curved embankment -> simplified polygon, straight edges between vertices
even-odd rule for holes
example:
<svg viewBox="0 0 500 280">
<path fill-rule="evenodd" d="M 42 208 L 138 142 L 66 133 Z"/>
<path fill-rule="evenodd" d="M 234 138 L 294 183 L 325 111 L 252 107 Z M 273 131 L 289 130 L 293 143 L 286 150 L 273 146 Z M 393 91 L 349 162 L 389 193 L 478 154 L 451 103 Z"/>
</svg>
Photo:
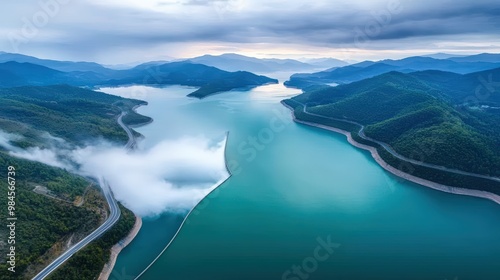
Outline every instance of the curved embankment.
<svg viewBox="0 0 500 280">
<path fill-rule="evenodd" d="M 221 186 L 230 179 L 232 175 L 231 171 L 228 166 L 227 153 L 226 154 L 227 149 L 227 145 L 229 138 L 229 132 L 227 132 L 226 137 L 224 151 L 224 158 L 226 170 L 228 172 L 229 176 L 223 181 L 216 186 L 188 212 L 178 229 L 174 236 L 172 237 L 170 241 L 153 261 L 135 278 L 133 279 L 135 280 L 139 279 L 161 256 L 168 248 L 173 242 L 180 232 L 182 228 L 191 214 L 203 201 L 205 199 L 212 193 L 214 192 Z"/>
<path fill-rule="evenodd" d="M 364 130 L 365 126 L 361 124 L 356 122 L 343 119 L 335 118 L 309 112 L 306 105 L 300 102 L 294 101 L 303 106 L 303 113 L 312 116 L 318 117 L 324 119 L 332 120 L 342 122 L 353 124 L 360 127 L 358 132 L 358 136 L 365 140 L 378 144 L 393 156 L 401 160 L 412 164 L 446 172 L 462 175 L 495 181 L 500 182 L 500 178 L 483 175 L 445 167 L 434 164 L 427 163 L 407 158 L 402 155 L 397 153 L 389 144 L 376 140 L 365 135 Z"/>
<path fill-rule="evenodd" d="M 342 134 L 346 136 L 349 143 L 355 147 L 369 151 L 376 162 L 383 168 L 389 172 L 401 178 L 436 190 L 459 195 L 463 195 L 487 199 L 493 201 L 498 204 L 500 204 L 500 196 L 495 194 L 483 191 L 460 188 L 448 186 L 423 179 L 401 171 L 386 163 L 380 156 L 376 148 L 356 142 L 352 137 L 350 132 L 336 128 L 315 123 L 299 120 L 295 117 L 294 108 L 281 101 L 281 103 L 290 110 L 294 121 L 298 123 L 323 129 Z"/>
<path fill-rule="evenodd" d="M 136 215 L 136 220 L 134 226 L 129 234 L 123 239 L 118 243 L 114 245 L 111 249 L 111 253 L 109 262 L 105 264 L 105 265 L 99 276 L 98 280 L 104 280 L 108 279 L 113 269 L 119 254 L 125 247 L 129 245 L 134 238 L 135 238 L 139 231 L 142 226 L 142 219 Z"/>
</svg>

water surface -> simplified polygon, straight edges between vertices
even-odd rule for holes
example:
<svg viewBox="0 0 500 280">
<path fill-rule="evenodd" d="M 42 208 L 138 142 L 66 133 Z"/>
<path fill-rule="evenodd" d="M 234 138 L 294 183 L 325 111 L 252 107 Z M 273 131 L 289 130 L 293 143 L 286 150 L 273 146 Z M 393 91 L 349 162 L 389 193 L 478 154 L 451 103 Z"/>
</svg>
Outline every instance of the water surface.
<svg viewBox="0 0 500 280">
<path fill-rule="evenodd" d="M 500 213 L 498 205 L 485 200 L 443 193 L 397 179 L 378 166 L 368 153 L 351 147 L 342 135 L 296 124 L 291 121 L 290 112 L 278 102 L 284 98 L 299 92 L 277 85 L 258 88 L 247 93 L 235 91 L 214 96 L 200 101 L 183 97 L 193 89 L 178 87 L 152 90 L 145 96 L 136 98 L 149 100 L 150 105 L 140 108 L 139 112 L 154 118 L 154 123 L 138 130 L 147 137 L 143 145 L 150 145 L 159 139 L 198 135 L 216 138 L 228 131 L 230 135 L 226 153 L 233 176 L 202 202 L 192 213 L 171 245 L 141 279 L 215 279 L 461 279 L 500 279 Z M 120 255 L 111 279 L 137 275 L 169 241 L 182 220 L 182 214 L 166 214 L 155 220 L 146 220 L 137 238 Z M 332 243 L 326 250 L 324 243 Z"/>
</svg>

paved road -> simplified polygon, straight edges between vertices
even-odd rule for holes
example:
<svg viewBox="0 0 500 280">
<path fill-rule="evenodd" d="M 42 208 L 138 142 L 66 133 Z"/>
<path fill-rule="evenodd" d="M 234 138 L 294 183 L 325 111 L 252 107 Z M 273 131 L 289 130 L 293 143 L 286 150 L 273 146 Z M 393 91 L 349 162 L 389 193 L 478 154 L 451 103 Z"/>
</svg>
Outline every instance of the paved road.
<svg viewBox="0 0 500 280">
<path fill-rule="evenodd" d="M 293 100 L 297 103 L 303 106 L 303 111 L 305 114 L 322 118 L 354 124 L 360 127 L 358 134 L 363 139 L 377 143 L 381 146 L 388 152 L 399 159 L 410 163 L 416 165 L 430 168 L 451 173 L 485 179 L 500 182 L 500 178 L 468 172 L 428 163 L 411 159 L 403 156 L 397 153 L 391 146 L 386 143 L 376 140 L 366 136 L 364 132 L 365 126 L 359 123 L 352 121 L 344 119 L 330 117 L 314 113 L 307 111 L 307 105 L 295 100 Z"/>
<path fill-rule="evenodd" d="M 110 214 L 105 222 L 89 235 L 66 251 L 40 272 L 32 280 L 41 280 L 45 278 L 65 262 L 77 252 L 109 230 L 120 218 L 121 212 L 109 186 L 109 185 L 104 178 L 100 178 L 99 182 L 104 194 L 110 209 Z M 122 112 L 117 121 L 118 123 L 127 133 L 129 140 L 125 146 L 126 150 L 131 150 L 135 148 L 136 144 L 136 140 L 131 131 L 123 122 L 122 119 L 127 113 Z"/>
<path fill-rule="evenodd" d="M 126 150 L 131 150 L 136 148 L 136 140 L 132 132 L 123 122 L 123 117 L 127 114 L 126 112 L 122 112 L 118 118 L 117 121 L 120 126 L 125 130 L 128 136 L 128 140 L 129 139 L 125 147 Z"/>
<path fill-rule="evenodd" d="M 113 226 L 117 222 L 120 217 L 121 213 L 119 209 L 118 205 L 114 199 L 111 191 L 107 182 L 102 178 L 100 180 L 100 185 L 103 190 L 106 200 L 110 207 L 110 214 L 105 222 L 98 228 L 89 235 L 76 244 L 66 251 L 55 260 L 32 279 L 36 280 L 40 280 L 46 277 L 60 266 L 65 262 L 73 255 L 91 242 L 99 237 Z"/>
</svg>

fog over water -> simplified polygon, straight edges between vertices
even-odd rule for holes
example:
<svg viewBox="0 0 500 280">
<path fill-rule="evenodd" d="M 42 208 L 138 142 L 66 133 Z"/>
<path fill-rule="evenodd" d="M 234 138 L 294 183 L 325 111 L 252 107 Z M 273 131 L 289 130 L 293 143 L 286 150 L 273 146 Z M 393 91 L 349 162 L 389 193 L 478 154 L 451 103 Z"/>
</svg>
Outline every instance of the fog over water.
<svg viewBox="0 0 500 280">
<path fill-rule="evenodd" d="M 6 133 L 0 131 L 0 145 L 9 151 L 11 155 L 65 169 L 85 176 L 97 178 L 104 177 L 109 183 L 114 193 L 115 198 L 137 214 L 143 216 L 153 216 L 166 212 L 183 212 L 189 210 L 220 182 L 226 179 L 228 175 L 225 167 L 224 156 L 225 140 L 216 142 L 203 136 L 195 137 L 185 137 L 174 140 L 163 141 L 150 148 L 132 152 L 128 152 L 121 147 L 104 142 L 77 149 L 45 148 L 34 147 L 23 150 L 12 145 L 11 141 L 22 138 L 22 136 Z"/>
</svg>

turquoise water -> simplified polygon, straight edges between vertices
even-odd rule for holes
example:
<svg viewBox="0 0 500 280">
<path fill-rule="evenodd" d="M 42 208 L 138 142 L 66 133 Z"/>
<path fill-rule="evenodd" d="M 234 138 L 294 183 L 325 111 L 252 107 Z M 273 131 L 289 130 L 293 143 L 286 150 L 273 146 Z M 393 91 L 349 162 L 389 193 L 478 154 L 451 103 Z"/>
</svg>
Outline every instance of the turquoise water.
<svg viewBox="0 0 500 280">
<path fill-rule="evenodd" d="M 217 95 L 201 101 L 182 97 L 189 89 L 177 87 L 152 90 L 141 98 L 150 101 L 150 106 L 141 108 L 139 112 L 153 117 L 156 121 L 152 125 L 139 129 L 147 138 L 143 145 L 150 145 L 163 138 L 173 138 L 188 135 L 203 135 L 213 138 L 219 137 L 226 131 L 230 131 L 226 154 L 233 176 L 205 199 L 192 213 L 171 245 L 140 279 L 215 279 L 440 279 L 500 279 L 500 207 L 489 201 L 443 193 L 397 179 L 378 166 L 368 153 L 354 148 L 347 143 L 344 136 L 296 124 L 291 121 L 290 112 L 278 102 L 282 99 L 297 92 L 277 85 L 258 88 L 248 93 L 232 92 Z M 120 255 L 111 279 L 128 279 L 137 275 L 171 239 L 183 215 L 166 214 L 156 219 L 146 220 L 137 238 Z M 125 92 L 131 89 L 117 89 Z"/>
</svg>

